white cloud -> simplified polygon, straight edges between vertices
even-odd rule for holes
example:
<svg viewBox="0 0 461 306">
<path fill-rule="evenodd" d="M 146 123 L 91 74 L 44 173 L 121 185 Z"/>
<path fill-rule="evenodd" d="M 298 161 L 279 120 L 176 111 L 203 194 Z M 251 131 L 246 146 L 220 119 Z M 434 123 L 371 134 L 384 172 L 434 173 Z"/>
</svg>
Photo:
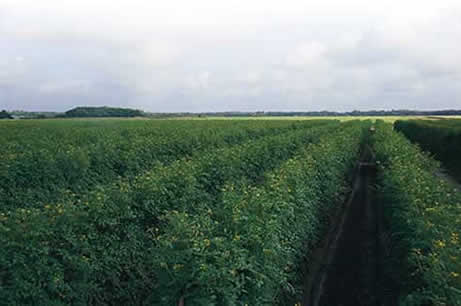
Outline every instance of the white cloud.
<svg viewBox="0 0 461 306">
<path fill-rule="evenodd" d="M 262 76 L 261 72 L 255 71 L 248 71 L 242 75 L 237 77 L 237 80 L 248 84 L 256 84 L 261 81 L 263 77 Z"/>
<path fill-rule="evenodd" d="M 417 106 L 421 108 L 455 107 L 460 90 L 461 60 L 461 3 L 457 1 L 347 1 L 331 0 L 319 1 L 233 0 L 224 2 L 208 0 L 124 1 L 0 0 L 0 91 L 7 91 L 8 105 L 14 108 L 34 108 L 27 101 L 47 100 L 49 109 L 64 107 L 52 95 L 80 97 L 82 105 L 108 95 L 120 97 L 117 103 L 158 111 L 179 111 L 241 109 L 308 109 L 391 108 Z"/>
<path fill-rule="evenodd" d="M 66 93 L 74 95 L 74 94 L 81 95 L 87 94 L 90 90 L 92 85 L 89 81 L 85 80 L 67 80 L 65 81 L 58 81 L 50 82 L 39 85 L 38 90 L 39 93 L 50 94 L 58 94 Z"/>
<path fill-rule="evenodd" d="M 172 65 L 175 61 L 180 55 L 180 51 L 177 46 L 165 44 L 164 42 L 160 41 L 150 42 L 145 46 L 143 51 L 141 55 L 142 56 L 140 60 L 147 65 L 153 67 L 166 67 Z"/>
<path fill-rule="evenodd" d="M 193 90 L 207 90 L 210 86 L 210 72 L 206 71 L 202 71 L 202 72 L 197 73 L 186 78 L 185 83 L 186 88 Z"/>
<path fill-rule="evenodd" d="M 313 66 L 323 65 L 327 65 L 325 55 L 327 50 L 326 46 L 321 43 L 316 41 L 311 41 L 313 42 L 303 43 L 297 47 L 294 51 L 287 56 L 286 61 L 287 66 L 300 69 L 309 69 Z"/>
</svg>

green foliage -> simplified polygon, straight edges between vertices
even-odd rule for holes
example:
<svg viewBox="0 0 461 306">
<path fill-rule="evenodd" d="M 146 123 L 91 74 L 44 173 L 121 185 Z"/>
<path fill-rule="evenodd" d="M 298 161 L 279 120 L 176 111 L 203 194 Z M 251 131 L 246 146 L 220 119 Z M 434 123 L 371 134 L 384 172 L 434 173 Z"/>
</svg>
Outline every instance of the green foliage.
<svg viewBox="0 0 461 306">
<path fill-rule="evenodd" d="M 201 214 L 188 207 L 167 212 L 162 218 L 166 224 L 159 232 L 155 229 L 152 235 L 155 245 L 154 264 L 159 280 L 152 294 L 159 304 L 173 304 L 183 295 L 188 305 L 263 305 L 280 304 L 293 305 L 300 297 L 297 285 L 302 283 L 299 278 L 300 265 L 306 253 L 318 240 L 327 222 L 327 217 L 342 199 L 341 195 L 347 186 L 346 175 L 358 158 L 360 145 L 363 140 L 365 123 L 355 122 L 328 137 L 321 138 L 320 142 L 309 145 L 278 168 L 266 173 L 265 183 L 260 186 L 236 183 L 224 185 L 222 200 L 218 203 L 201 203 Z"/>
<path fill-rule="evenodd" d="M 129 179 L 152 168 L 158 163 L 167 164 L 185 156 L 199 155 L 203 151 L 230 146 L 244 142 L 249 142 L 268 135 L 275 135 L 312 126 L 335 122 L 325 120 L 301 122 L 283 121 L 264 122 L 246 121 L 237 122 L 221 121 L 209 121 L 203 122 L 182 120 L 168 121 L 138 120 L 49 120 L 35 121 L 10 122 L 0 126 L 0 197 L 0 211 L 22 207 L 40 207 L 47 203 L 58 202 L 76 193 L 80 196 L 98 185 L 112 183 L 120 177 Z"/>
<path fill-rule="evenodd" d="M 139 110 L 125 108 L 103 107 L 77 107 L 73 109 L 68 111 L 64 115 L 65 117 L 74 118 L 78 117 L 82 118 L 91 117 L 140 117 L 145 116 L 143 112 Z"/>
<path fill-rule="evenodd" d="M 418 143 L 421 147 L 421 148 L 434 154 L 437 159 L 441 161 L 456 178 L 461 182 L 461 120 L 439 120 L 425 121 L 421 120 L 401 121 L 395 121 L 395 129 L 401 132 L 411 140 Z"/>
<path fill-rule="evenodd" d="M 0 119 L 12 119 L 12 117 L 9 113 L 4 110 L 3 110 L 1 111 L 0 112 Z"/>
<path fill-rule="evenodd" d="M 439 164 L 420 151 L 418 147 L 412 144 L 402 135 L 393 131 L 391 125 L 378 122 L 374 142 L 377 160 L 380 166 L 379 176 L 380 186 L 379 190 L 388 228 L 391 234 L 390 253 L 387 259 L 387 269 L 390 282 L 400 289 L 400 305 L 461 305 L 461 246 L 459 238 L 461 234 L 461 195 L 447 182 L 433 175 Z"/>
<path fill-rule="evenodd" d="M 226 186 L 245 184 L 256 188 L 270 179 L 264 174 L 279 167 L 281 163 L 299 153 L 306 144 L 318 142 L 326 135 L 335 134 L 339 124 L 303 123 L 288 126 L 280 123 L 255 123 L 268 133 L 282 129 L 281 135 L 265 136 L 237 145 L 218 147 L 193 154 L 167 164 L 158 164 L 130 179 L 117 178 L 111 183 L 98 186 L 84 196 L 67 197 L 65 201 L 40 206 L 11 209 L 2 213 L 0 227 L 0 266 L 0 299 L 7 304 L 26 304 L 31 303 L 47 305 L 76 304 L 164 304 L 164 299 L 180 297 L 188 292 L 182 285 L 191 275 L 185 274 L 165 284 L 165 276 L 172 273 L 164 267 L 160 251 L 170 252 L 155 239 L 163 235 L 182 237 L 195 229 L 185 220 L 176 220 L 170 216 L 194 216 L 205 223 L 209 207 L 219 207 L 226 197 Z M 77 165 L 88 163 L 78 148 L 73 155 Z M 224 284 L 216 291 L 216 301 L 223 300 L 222 290 L 226 291 L 229 286 Z M 193 302 L 204 304 L 209 299 L 209 295 L 202 297 L 194 294 Z M 189 263 L 176 262 L 174 267 L 178 272 Z M 346 148 L 353 142 L 343 138 L 342 146 Z M 179 245 L 174 248 L 183 248 L 187 253 L 186 245 Z M 175 252 L 171 255 L 183 257 L 182 253 Z M 229 130 L 236 123 L 226 123 Z M 232 298 L 227 294 L 225 298 L 231 304 Z M 234 300 L 240 297 L 235 290 Z M 186 286 L 195 287 L 194 281 Z M 270 130 L 271 124 L 279 127 Z M 247 254 L 250 250 L 238 249 Z M 221 275 L 218 268 L 214 273 Z M 227 243 L 221 247 L 231 247 Z M 180 124 L 175 122 L 174 129 Z M 187 269 L 196 269 L 187 265 Z M 305 128 L 316 125 L 320 127 Z M 68 167 L 76 167 L 72 163 Z M 88 177 L 87 171 L 83 176 Z"/>
<path fill-rule="evenodd" d="M 370 122 L 304 121 L 247 121 L 61 120 L 23 121 L 6 122 L 0 125 L 0 256 L 0 304 L 76 305 L 136 304 L 175 305 L 182 297 L 187 305 L 292 305 L 300 299 L 300 266 L 323 234 L 330 215 L 348 189 L 348 173 L 355 163 Z M 447 183 L 433 176 L 439 165 L 389 126 L 379 122 L 373 140 L 379 165 L 380 199 L 384 205 L 385 220 L 392 237 L 386 264 L 392 282 L 400 287 L 400 305 L 460 305 L 461 297 L 460 231 L 461 227 L 461 196 Z"/>
</svg>

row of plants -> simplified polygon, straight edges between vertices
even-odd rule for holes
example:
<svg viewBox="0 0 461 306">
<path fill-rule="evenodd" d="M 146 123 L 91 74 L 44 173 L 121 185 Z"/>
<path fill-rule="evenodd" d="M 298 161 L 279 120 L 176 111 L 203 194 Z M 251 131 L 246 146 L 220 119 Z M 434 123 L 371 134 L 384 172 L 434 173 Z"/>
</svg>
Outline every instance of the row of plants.
<svg viewBox="0 0 461 306">
<path fill-rule="evenodd" d="M 209 121 L 205 123 L 198 121 L 127 121 L 107 120 L 105 124 L 98 123 L 85 125 L 80 121 L 70 122 L 63 120 L 45 121 L 37 127 L 37 123 L 21 122 L 13 126 L 9 123 L 5 139 L 13 136 L 18 140 L 5 141 L 1 149 L 0 172 L 0 206 L 2 210 L 18 207 L 36 206 L 60 200 L 67 195 L 83 193 L 100 184 L 107 184 L 121 177 L 131 177 L 151 168 L 158 163 L 167 164 L 185 156 L 189 156 L 208 149 L 226 147 L 260 138 L 327 123 L 326 120 L 301 123 L 272 121 L 271 123 L 256 121 L 239 122 L 233 125 L 231 121 Z"/>
<path fill-rule="evenodd" d="M 420 145 L 422 149 L 431 152 L 458 180 L 461 181 L 461 159 L 459 158 L 461 155 L 461 120 L 411 120 L 409 121 L 397 121 L 395 124 L 395 129 L 403 133 L 406 137 Z"/>
<path fill-rule="evenodd" d="M 461 228 L 461 195 L 450 183 L 434 175 L 440 165 L 401 134 L 393 131 L 391 125 L 378 121 L 376 132 L 373 138 L 379 170 L 378 180 L 380 185 L 378 192 L 382 206 L 388 239 L 384 239 L 386 254 L 384 261 L 386 285 L 390 290 L 398 292 L 398 304 L 403 305 L 461 305 L 461 246 L 460 242 Z"/>
<path fill-rule="evenodd" d="M 449 127 L 459 129 L 461 128 L 461 120 L 459 119 L 439 118 L 438 119 L 426 120 L 417 120 L 426 125 L 436 126 L 443 127 Z M 410 120 L 413 121 L 417 121 L 415 120 Z"/>
<path fill-rule="evenodd" d="M 140 304 L 155 298 L 152 294 L 161 281 L 155 260 L 159 250 L 151 236 L 162 234 L 170 223 L 163 216 L 170 212 L 187 210 L 191 213 L 201 214 L 204 206 L 219 203 L 224 195 L 223 190 L 224 185 L 245 182 L 250 185 L 259 185 L 265 182 L 264 173 L 291 157 L 308 143 L 317 141 L 340 128 L 338 123 L 310 129 L 301 129 L 228 148 L 206 151 L 192 159 L 184 158 L 167 166 L 159 165 L 135 178 L 133 182 L 123 181 L 95 189 L 86 198 L 30 209 L 19 208 L 0 214 L 0 241 L 2 245 L 0 252 L 0 299 L 8 304 L 38 304 L 49 305 L 72 304 Z"/>
<path fill-rule="evenodd" d="M 364 141 L 370 122 L 351 122 L 343 125 L 342 129 L 323 137 L 319 142 L 310 144 L 276 169 L 265 174 L 265 183 L 258 186 L 245 183 L 228 183 L 223 188 L 223 196 L 219 202 L 201 202 L 198 207 L 184 207 L 178 210 L 171 210 L 162 216 L 162 228 L 151 227 L 152 253 L 152 264 L 158 279 L 146 301 L 156 305 L 172 305 L 183 299 L 187 305 L 293 305 L 300 302 L 303 282 L 300 276 L 301 266 L 322 235 L 337 204 L 342 202 L 349 186 L 350 173 L 358 159 L 361 145 Z"/>
</svg>

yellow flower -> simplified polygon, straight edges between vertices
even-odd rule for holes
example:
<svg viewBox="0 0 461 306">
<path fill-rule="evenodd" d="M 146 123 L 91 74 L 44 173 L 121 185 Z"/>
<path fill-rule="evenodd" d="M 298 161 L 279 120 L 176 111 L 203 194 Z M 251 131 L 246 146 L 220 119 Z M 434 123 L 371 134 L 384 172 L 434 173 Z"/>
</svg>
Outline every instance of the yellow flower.
<svg viewBox="0 0 461 306">
<path fill-rule="evenodd" d="M 458 277 L 459 275 L 459 273 L 453 272 L 452 272 L 449 274 L 453 277 Z"/>
<path fill-rule="evenodd" d="M 451 238 L 450 240 L 452 244 L 457 244 L 459 241 L 459 237 L 458 233 L 453 233 L 451 234 Z"/>
<path fill-rule="evenodd" d="M 436 246 L 440 248 L 446 247 L 444 246 L 447 244 L 444 244 L 446 243 L 440 240 L 436 240 L 435 243 Z"/>
<path fill-rule="evenodd" d="M 173 267 L 174 270 L 178 270 L 183 268 L 185 266 L 181 264 L 175 264 Z"/>
</svg>

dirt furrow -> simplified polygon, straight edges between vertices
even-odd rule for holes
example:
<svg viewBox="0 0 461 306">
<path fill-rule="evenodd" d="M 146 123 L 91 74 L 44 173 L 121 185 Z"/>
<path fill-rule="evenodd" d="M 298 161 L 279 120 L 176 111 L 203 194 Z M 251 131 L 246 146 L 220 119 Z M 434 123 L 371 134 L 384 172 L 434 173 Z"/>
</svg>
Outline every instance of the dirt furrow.
<svg viewBox="0 0 461 306">
<path fill-rule="evenodd" d="M 310 271 L 316 275 L 311 275 L 306 290 L 304 305 L 315 306 L 343 306 L 380 305 L 379 298 L 379 288 L 377 287 L 379 275 L 379 238 L 381 229 L 380 220 L 380 211 L 374 198 L 375 191 L 376 169 L 371 152 L 368 148 L 359 164 L 353 190 L 348 200 L 344 205 L 338 217 L 334 220 L 330 230 L 323 243 L 323 248 L 319 249 L 314 260 L 319 262 L 315 263 L 316 268 Z"/>
</svg>

